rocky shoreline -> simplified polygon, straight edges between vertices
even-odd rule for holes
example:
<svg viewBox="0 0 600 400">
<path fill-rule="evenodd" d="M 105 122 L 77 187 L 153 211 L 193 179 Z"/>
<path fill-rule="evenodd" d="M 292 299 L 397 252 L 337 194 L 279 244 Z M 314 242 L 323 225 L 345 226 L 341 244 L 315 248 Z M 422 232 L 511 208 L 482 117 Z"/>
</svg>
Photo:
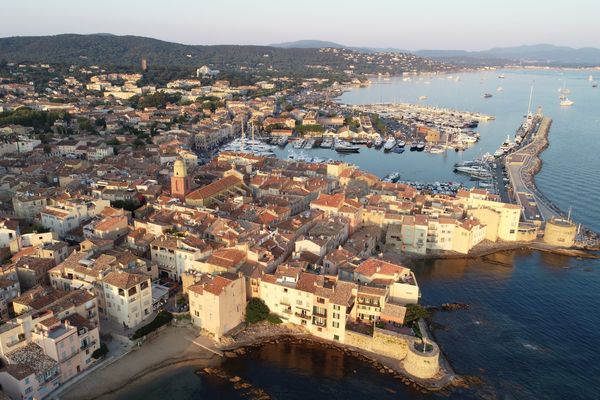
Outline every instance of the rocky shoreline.
<svg viewBox="0 0 600 400">
<path fill-rule="evenodd" d="M 312 336 L 295 326 L 279 325 L 274 325 L 267 323 L 259 323 L 248 327 L 240 332 L 219 348 L 224 352 L 224 356 L 230 358 L 237 357 L 244 354 L 247 350 L 270 344 L 277 344 L 283 342 L 298 344 L 304 344 L 309 343 L 318 345 L 328 349 L 335 349 L 341 351 L 345 354 L 360 360 L 370 365 L 381 373 L 389 375 L 401 381 L 408 386 L 424 393 L 435 391 L 441 391 L 455 385 L 462 386 L 467 384 L 464 378 L 455 374 L 445 357 L 441 357 L 441 375 L 434 379 L 420 379 L 412 376 L 403 369 L 399 360 L 383 356 L 358 348 Z"/>
</svg>

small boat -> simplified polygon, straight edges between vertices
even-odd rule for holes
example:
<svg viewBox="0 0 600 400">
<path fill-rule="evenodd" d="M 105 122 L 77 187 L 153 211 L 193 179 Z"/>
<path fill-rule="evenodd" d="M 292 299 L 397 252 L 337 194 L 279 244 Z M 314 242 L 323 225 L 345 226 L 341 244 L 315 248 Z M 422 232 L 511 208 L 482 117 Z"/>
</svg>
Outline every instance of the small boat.
<svg viewBox="0 0 600 400">
<path fill-rule="evenodd" d="M 331 148 L 333 144 L 333 140 L 330 138 L 325 138 L 321 143 L 320 147 L 323 148 Z"/>
<path fill-rule="evenodd" d="M 402 147 L 396 146 L 393 150 L 394 153 L 396 153 L 400 154 L 404 152 L 406 150 Z"/>
<path fill-rule="evenodd" d="M 406 143 L 404 142 L 406 141 L 400 140 L 398 141 L 397 142 L 397 146 L 403 148 L 404 148 Z"/>
<path fill-rule="evenodd" d="M 383 140 L 381 138 L 377 138 L 379 139 L 376 139 L 374 143 L 374 147 L 377 149 L 381 148 L 383 145 Z"/>
<path fill-rule="evenodd" d="M 394 172 L 389 174 L 385 177 L 383 179 L 384 182 L 393 182 L 393 183 L 397 182 L 400 178 L 400 173 L 396 172 Z"/>
<path fill-rule="evenodd" d="M 445 148 L 443 146 L 439 145 L 434 145 L 429 149 L 429 153 L 434 154 L 441 154 L 445 152 Z"/>
<path fill-rule="evenodd" d="M 503 91 L 503 87 L 502 86 L 498 86 L 497 89 L 498 93 L 499 92 Z"/>
<path fill-rule="evenodd" d="M 288 140 L 288 136 L 282 136 L 277 142 L 278 146 L 283 147 L 284 147 L 288 144 L 289 138 Z"/>
<path fill-rule="evenodd" d="M 424 95 L 420 96 L 419 96 L 418 100 L 422 101 L 427 99 L 428 97 Z"/>
<path fill-rule="evenodd" d="M 490 98 L 494 96 L 490 93 L 486 93 L 482 96 L 485 98 Z"/>
<path fill-rule="evenodd" d="M 373 142 L 372 140 L 368 140 L 366 144 L 367 147 L 370 148 L 373 146 Z"/>
<path fill-rule="evenodd" d="M 568 107 L 573 105 L 574 103 L 574 102 L 566 97 L 560 101 L 560 106 L 563 107 Z"/>
<path fill-rule="evenodd" d="M 421 141 L 419 143 L 418 141 L 417 147 L 417 151 L 423 151 L 425 147 L 425 143 Z"/>
<path fill-rule="evenodd" d="M 499 75 L 498 76 L 499 79 L 503 79 L 506 77 L 502 74 L 501 74 Z"/>
<path fill-rule="evenodd" d="M 592 88 L 597 88 L 598 84 L 597 83 L 593 83 L 592 86 Z"/>
<path fill-rule="evenodd" d="M 296 149 L 302 149 L 304 146 L 304 140 L 300 139 L 295 142 L 293 146 Z"/>
<path fill-rule="evenodd" d="M 410 146 L 410 151 L 416 151 L 417 149 L 418 143 L 415 141 L 413 141 Z"/>
<path fill-rule="evenodd" d="M 307 139 L 305 144 L 304 147 L 306 149 L 311 149 L 313 148 L 315 144 L 315 140 L 313 139 Z"/>
</svg>

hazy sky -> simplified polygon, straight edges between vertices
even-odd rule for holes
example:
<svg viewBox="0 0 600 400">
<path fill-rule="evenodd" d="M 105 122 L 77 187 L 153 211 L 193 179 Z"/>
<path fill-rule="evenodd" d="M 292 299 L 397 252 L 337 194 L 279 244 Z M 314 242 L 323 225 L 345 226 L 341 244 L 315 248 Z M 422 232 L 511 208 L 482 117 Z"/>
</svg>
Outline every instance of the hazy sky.
<svg viewBox="0 0 600 400">
<path fill-rule="evenodd" d="M 414 49 L 461 49 L 476 50 L 499 46 L 545 43 L 578 47 L 600 47 L 600 0 L 409 0 L 302 0 L 298 1 L 270 0 L 102 0 L 98 1 L 80 0 L 3 1 L 0 36 L 24 36 L 66 33 L 106 33 L 139 35 L 188 44 L 263 44 L 304 39 L 318 39 L 338 42 L 346 45 Z"/>
</svg>

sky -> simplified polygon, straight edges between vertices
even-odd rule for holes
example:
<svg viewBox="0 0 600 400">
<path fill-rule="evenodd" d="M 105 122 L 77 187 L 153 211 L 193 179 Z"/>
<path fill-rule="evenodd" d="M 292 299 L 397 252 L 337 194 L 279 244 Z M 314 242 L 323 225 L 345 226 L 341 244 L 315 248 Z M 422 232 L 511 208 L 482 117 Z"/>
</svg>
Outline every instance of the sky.
<svg viewBox="0 0 600 400">
<path fill-rule="evenodd" d="M 13 1 L 2 3 L 2 23 L 0 27 L 0 37 L 50 35 L 65 33 L 110 33 L 120 35 L 138 35 L 187 44 L 266 44 L 307 39 L 327 40 L 350 46 L 391 47 L 411 50 L 424 49 L 451 49 L 482 50 L 497 47 L 544 43 L 577 47 L 600 47 L 600 1 L 596 0 L 391 0 L 305 0 L 297 1 L 269 0 L 105 0 L 98 1 L 80 0 L 41 0 Z"/>
</svg>

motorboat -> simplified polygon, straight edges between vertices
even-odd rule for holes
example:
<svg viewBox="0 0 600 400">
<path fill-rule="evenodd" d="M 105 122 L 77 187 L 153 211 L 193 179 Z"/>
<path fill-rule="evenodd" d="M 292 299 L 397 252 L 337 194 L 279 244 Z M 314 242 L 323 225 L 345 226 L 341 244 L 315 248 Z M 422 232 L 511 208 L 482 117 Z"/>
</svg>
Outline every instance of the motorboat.
<svg viewBox="0 0 600 400">
<path fill-rule="evenodd" d="M 396 140 L 393 137 L 389 137 L 386 141 L 384 145 L 384 151 L 389 152 L 387 151 L 391 151 L 394 148 L 396 144 Z"/>
<path fill-rule="evenodd" d="M 333 140 L 330 138 L 325 138 L 321 143 L 320 147 L 323 148 L 331 148 L 333 144 Z"/>
<path fill-rule="evenodd" d="M 346 142 L 341 142 L 341 141 L 336 143 L 334 147 L 336 152 L 343 153 L 358 153 L 360 150 L 360 146 L 351 144 Z"/>
</svg>

